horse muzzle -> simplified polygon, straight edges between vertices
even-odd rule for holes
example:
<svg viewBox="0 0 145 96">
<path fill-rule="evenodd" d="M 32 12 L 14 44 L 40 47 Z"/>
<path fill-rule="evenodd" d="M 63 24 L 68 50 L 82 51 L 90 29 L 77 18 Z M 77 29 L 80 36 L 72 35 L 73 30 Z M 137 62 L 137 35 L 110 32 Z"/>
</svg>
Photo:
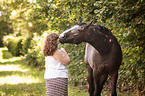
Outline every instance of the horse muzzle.
<svg viewBox="0 0 145 96">
<path fill-rule="evenodd" d="M 59 42 L 62 44 L 64 44 L 65 43 L 63 39 L 59 38 Z"/>
</svg>

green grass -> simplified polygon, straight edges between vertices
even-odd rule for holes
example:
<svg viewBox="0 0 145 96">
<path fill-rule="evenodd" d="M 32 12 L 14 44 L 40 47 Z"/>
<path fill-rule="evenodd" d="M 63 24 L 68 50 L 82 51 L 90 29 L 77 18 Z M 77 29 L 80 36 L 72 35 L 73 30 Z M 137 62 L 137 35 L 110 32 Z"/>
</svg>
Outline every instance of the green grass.
<svg viewBox="0 0 145 96">
<path fill-rule="evenodd" d="M 23 57 L 14 57 L 8 52 L 6 48 L 0 48 L 0 96 L 46 96 L 46 87 L 44 77 L 44 71 L 40 71 L 36 68 L 28 66 L 24 60 L 23 61 Z M 84 91 L 86 90 L 81 90 L 78 88 L 74 88 L 76 87 L 69 86 L 68 90 L 69 94 L 69 96 L 88 96 L 88 92 Z"/>
<path fill-rule="evenodd" d="M 68 89 L 69 96 L 89 96 L 88 92 L 86 90 L 82 90 L 76 87 L 69 86 Z"/>
<path fill-rule="evenodd" d="M 28 66 L 26 62 L 23 59 L 23 57 L 14 57 L 8 52 L 6 48 L 0 48 L 0 96 L 46 96 L 46 87 L 44 77 L 44 70 L 42 71 L 40 71 L 36 68 Z M 68 91 L 69 96 L 89 96 L 87 89 L 81 89 L 77 87 L 74 87 L 70 85 L 69 84 Z M 129 93 L 122 93 L 118 92 L 118 96 L 138 96 L 137 94 Z M 111 92 L 107 91 L 103 91 L 102 94 L 102 96 L 110 96 Z"/>
</svg>

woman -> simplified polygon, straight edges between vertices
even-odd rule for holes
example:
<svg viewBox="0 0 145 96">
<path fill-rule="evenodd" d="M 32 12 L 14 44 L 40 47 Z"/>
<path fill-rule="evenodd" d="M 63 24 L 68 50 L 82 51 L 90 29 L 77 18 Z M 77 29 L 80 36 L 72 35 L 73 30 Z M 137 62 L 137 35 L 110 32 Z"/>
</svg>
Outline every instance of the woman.
<svg viewBox="0 0 145 96">
<path fill-rule="evenodd" d="M 67 88 L 68 82 L 68 72 L 67 65 L 70 63 L 70 59 L 67 53 L 64 48 L 58 49 L 59 39 L 58 40 L 59 36 L 57 33 L 51 33 L 46 37 L 46 41 L 45 39 L 43 49 L 43 54 L 45 57 L 45 70 L 44 77 L 46 81 L 47 96 L 68 96 Z"/>
</svg>

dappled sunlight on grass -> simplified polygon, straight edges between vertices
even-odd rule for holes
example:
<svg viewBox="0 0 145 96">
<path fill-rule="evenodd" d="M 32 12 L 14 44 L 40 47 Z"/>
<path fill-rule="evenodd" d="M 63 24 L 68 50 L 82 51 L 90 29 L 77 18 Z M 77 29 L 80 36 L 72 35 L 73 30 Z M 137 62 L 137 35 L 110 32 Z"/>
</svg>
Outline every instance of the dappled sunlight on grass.
<svg viewBox="0 0 145 96">
<path fill-rule="evenodd" d="M 7 48 L 0 48 L 0 96 L 45 96 L 46 92 L 45 91 L 45 81 L 43 77 L 44 73 L 43 71 L 41 72 L 38 70 L 32 67 L 28 66 L 24 59 L 23 58 L 25 57 L 13 57 L 10 52 L 8 52 Z"/>
<path fill-rule="evenodd" d="M 7 62 L 12 62 L 18 60 L 20 60 L 24 57 L 12 57 L 14 58 L 6 59 L 0 59 L 0 62 L 4 63 Z"/>
<path fill-rule="evenodd" d="M 40 83 L 41 79 L 40 81 L 39 78 L 33 76 L 28 74 L 29 73 L 25 73 L 30 71 L 30 69 L 26 68 L 22 68 L 22 66 L 17 64 L 13 65 L 15 64 L 7 64 L 5 65 L 0 65 L 0 72 L 3 73 L 8 72 L 6 73 L 11 72 L 12 73 L 13 71 L 13 75 L 10 76 L 8 75 L 0 77 L 0 85 L 7 84 L 15 84 L 24 83 L 28 84 L 33 83 Z M 25 72 L 22 74 L 16 74 L 19 72 Z M 15 71 L 15 75 L 14 73 Z"/>
<path fill-rule="evenodd" d="M 0 80 L 0 85 L 7 84 L 15 84 L 24 83 L 28 84 L 35 83 L 40 83 L 40 82 L 39 78 L 36 78 L 30 75 L 28 76 L 23 75 L 25 76 L 14 75 L 10 75 L 12 76 L 1 77 Z"/>
<path fill-rule="evenodd" d="M 0 65 L 0 71 L 17 71 L 26 72 L 30 69 L 22 69 L 20 65 L 13 65 L 15 64 L 10 65 L 6 64 L 8 65 Z"/>
<path fill-rule="evenodd" d="M 7 48 L 0 48 L 0 85 L 9 84 L 13 85 L 14 84 L 23 84 L 21 83 L 25 84 L 38 83 L 42 82 L 41 81 L 38 77 L 34 77 L 32 74 L 28 74 L 33 70 L 31 70 L 27 67 L 26 69 L 25 67 L 20 60 L 21 60 L 25 57 L 14 57 L 10 56 L 10 54 L 7 50 Z M 9 74 L 12 73 L 11 75 Z"/>
</svg>

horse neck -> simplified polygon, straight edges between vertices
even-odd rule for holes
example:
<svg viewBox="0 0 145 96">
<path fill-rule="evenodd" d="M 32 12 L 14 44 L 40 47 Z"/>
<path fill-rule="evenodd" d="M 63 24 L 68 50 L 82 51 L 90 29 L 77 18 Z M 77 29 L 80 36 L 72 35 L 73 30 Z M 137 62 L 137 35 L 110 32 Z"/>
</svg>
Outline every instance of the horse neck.
<svg viewBox="0 0 145 96">
<path fill-rule="evenodd" d="M 100 38 L 98 39 L 97 37 L 99 36 L 96 36 L 96 34 L 91 34 L 91 36 L 89 36 L 90 37 L 88 40 L 85 41 L 87 42 L 90 44 L 103 56 L 106 55 L 108 55 L 111 52 L 111 49 L 112 49 L 112 43 L 108 42 L 105 41 L 105 38 Z M 88 36 L 87 37 L 88 37 Z"/>
</svg>

